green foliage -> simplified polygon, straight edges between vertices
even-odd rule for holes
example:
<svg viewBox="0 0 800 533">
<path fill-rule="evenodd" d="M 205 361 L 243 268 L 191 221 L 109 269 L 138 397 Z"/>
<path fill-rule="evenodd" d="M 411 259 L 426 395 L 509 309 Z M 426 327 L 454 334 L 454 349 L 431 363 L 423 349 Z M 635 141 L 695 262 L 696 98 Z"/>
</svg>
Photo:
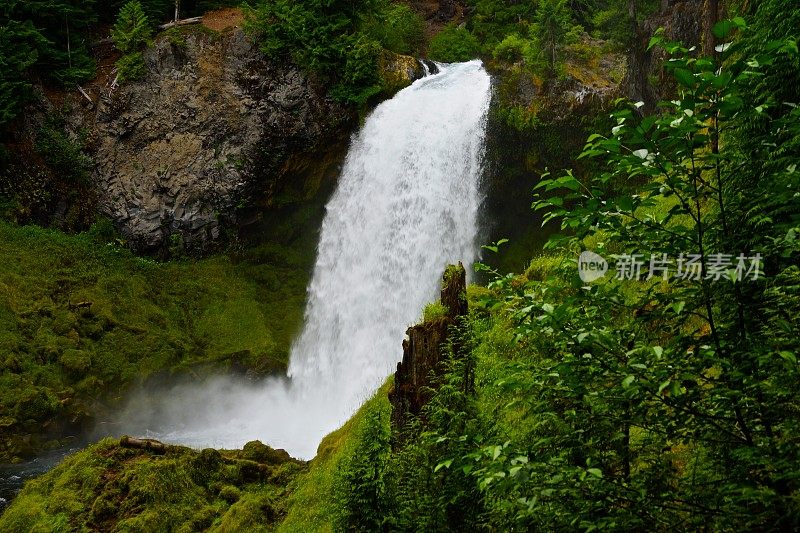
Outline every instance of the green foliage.
<svg viewBox="0 0 800 533">
<path fill-rule="evenodd" d="M 361 0 L 355 3 L 337 0 L 332 2 L 318 0 L 300 4 L 286 0 L 261 0 L 247 7 L 245 28 L 268 56 L 290 58 L 301 67 L 332 82 L 332 94 L 340 101 L 361 105 L 382 90 L 377 70 L 381 42 L 374 38 L 375 33 L 387 33 L 387 42 L 392 45 L 406 45 L 405 40 L 412 36 L 407 31 L 409 23 L 400 21 L 407 11 L 386 8 L 387 4 L 372 0 Z M 387 26 L 375 26 L 383 19 Z"/>
<path fill-rule="evenodd" d="M 0 84 L 0 126 L 10 121 L 17 116 L 23 106 L 31 97 L 31 85 L 25 78 L 26 72 L 38 59 L 40 50 L 48 44 L 46 40 L 30 21 L 20 22 L 11 20 L 0 27 Z"/>
<path fill-rule="evenodd" d="M 535 40 L 551 71 L 554 71 L 557 60 L 557 51 L 565 42 L 566 37 L 572 25 L 571 20 L 571 15 L 565 0 L 541 0 L 536 10 L 530 32 L 531 37 Z"/>
<path fill-rule="evenodd" d="M 528 435 L 509 432 L 466 457 L 498 521 L 513 515 L 506 527 L 554 530 L 572 528 L 660 529 L 660 524 L 684 524 L 686 528 L 710 527 L 719 530 L 798 527 L 796 450 L 788 444 L 798 433 L 793 393 L 798 383 L 797 346 L 796 295 L 798 180 L 792 168 L 775 170 L 761 184 L 743 184 L 738 177 L 740 169 L 761 164 L 719 139 L 747 117 L 763 114 L 764 95 L 749 91 L 750 79 L 797 52 L 794 42 L 774 43 L 752 55 L 742 55 L 738 43 L 725 48 L 722 64 L 691 56 L 683 46 L 655 40 L 674 56 L 667 65 L 681 85 L 681 98 L 663 105 L 661 114 L 641 119 L 630 106 L 613 113 L 617 123 L 610 136 L 592 135 L 581 157 L 600 159 L 607 169 L 583 184 L 570 174 L 541 182 L 541 189 L 564 192 L 536 204 L 558 219 L 570 236 L 557 240 L 564 256 L 573 258 L 588 245 L 605 257 L 626 253 L 698 253 L 703 269 L 700 280 L 605 281 L 587 285 L 572 276 L 499 277 L 492 285 L 512 325 L 521 364 L 502 380 L 502 389 L 529 423 Z M 708 274 L 713 252 L 758 251 L 775 279 L 735 283 L 724 278 L 712 286 Z M 772 119 L 763 140 L 786 133 L 795 139 L 800 133 L 793 107 Z M 772 222 L 755 234 L 749 227 L 761 215 Z M 777 307 L 784 320 L 763 320 Z M 744 28 L 741 19 L 727 25 Z M 738 250 L 744 241 L 755 248 Z M 775 293 L 775 286 L 791 287 Z"/>
<path fill-rule="evenodd" d="M 594 34 L 599 37 L 609 41 L 615 46 L 621 49 L 626 49 L 636 43 L 638 38 L 633 29 L 634 23 L 639 24 L 661 7 L 659 0 L 641 0 L 634 3 L 635 13 L 635 21 L 631 15 L 631 4 L 626 0 L 604 0 L 596 2 L 596 6 L 588 12 Z"/>
<path fill-rule="evenodd" d="M 425 21 L 406 4 L 399 4 L 386 1 L 378 8 L 375 13 L 365 18 L 361 26 L 361 30 L 367 37 L 376 42 L 383 48 L 398 54 L 417 54 L 424 42 Z"/>
<path fill-rule="evenodd" d="M 122 56 L 116 63 L 118 78 L 119 83 L 140 80 L 146 75 L 147 71 L 142 52 L 134 52 Z"/>
<path fill-rule="evenodd" d="M 446 316 L 448 312 L 448 310 L 445 305 L 438 301 L 427 304 L 424 308 L 422 320 L 424 322 L 430 322 L 439 318 Z"/>
<path fill-rule="evenodd" d="M 505 37 L 494 49 L 493 54 L 494 58 L 512 62 L 520 61 L 530 54 L 530 49 L 531 43 L 517 34 L 512 34 Z"/>
<path fill-rule="evenodd" d="M 42 156 L 49 167 L 55 172 L 67 183 L 74 185 L 88 185 L 92 161 L 83 151 L 83 143 L 81 139 L 73 139 L 63 130 L 63 125 L 59 120 L 52 118 L 37 132 L 36 141 L 36 149 Z"/>
<path fill-rule="evenodd" d="M 153 28 L 160 23 L 173 20 L 175 0 L 139 0 L 142 8 Z M 101 21 L 112 23 L 116 21 L 121 9 L 131 0 L 112 0 L 102 3 L 98 8 L 98 13 Z M 181 0 L 182 12 L 182 17 L 188 16 L 191 10 L 190 8 L 194 2 L 185 0 Z"/>
<path fill-rule="evenodd" d="M 339 101 L 352 103 L 361 106 L 365 105 L 369 99 L 381 91 L 382 87 L 378 73 L 378 59 L 380 51 L 380 46 L 362 34 L 355 34 L 343 39 L 347 51 L 343 67 L 338 77 L 339 81 L 331 90 L 331 96 Z"/>
<path fill-rule="evenodd" d="M 86 33 L 90 26 L 97 21 L 94 0 L 8 0 L 0 6 L 0 54 L 3 59 L 0 63 L 0 123 L 7 121 L 18 113 L 28 94 L 28 75 L 31 71 L 40 75 L 46 80 L 66 85 L 84 80 L 94 75 L 94 63 L 87 46 Z"/>
<path fill-rule="evenodd" d="M 347 504 L 355 502 L 348 493 L 348 488 L 354 488 L 355 478 L 348 473 L 350 465 L 362 468 L 371 468 L 357 457 L 360 450 L 373 450 L 372 457 L 382 460 L 385 437 L 388 431 L 388 420 L 391 407 L 387 395 L 391 382 L 390 378 L 342 427 L 326 436 L 319 445 L 317 455 L 312 462 L 308 473 L 299 477 L 291 487 L 292 493 L 287 502 L 288 511 L 286 519 L 279 526 L 278 531 L 289 533 L 331 531 L 353 512 Z M 369 480 L 370 488 L 367 494 L 379 487 L 374 475 Z M 379 463 L 376 468 L 381 468 Z"/>
<path fill-rule="evenodd" d="M 480 46 L 478 40 L 465 28 L 457 26 L 451 23 L 446 26 L 435 36 L 431 40 L 429 46 L 429 54 L 430 58 L 436 61 L 447 62 L 459 62 L 466 61 L 477 58 L 480 52 Z"/>
<path fill-rule="evenodd" d="M 152 33 L 148 19 L 143 10 L 139 0 L 134 0 L 125 4 L 120 11 L 115 24 L 111 31 L 111 36 L 117 49 L 124 54 L 130 54 L 139 51 L 144 47 L 150 44 Z"/>
<path fill-rule="evenodd" d="M 366 413 L 358 443 L 352 454 L 341 463 L 335 484 L 335 492 L 339 512 L 335 529 L 343 531 L 371 532 L 381 530 L 386 516 L 386 507 L 385 490 L 383 482 L 383 474 L 389 454 L 389 439 L 390 435 L 387 412 L 378 410 L 372 410 Z"/>
<path fill-rule="evenodd" d="M 484 53 L 490 53 L 498 43 L 502 42 L 509 35 L 523 35 L 527 33 L 530 22 L 533 17 L 536 6 L 536 2 L 520 2 L 512 0 L 469 0 L 468 4 L 472 10 L 469 20 L 469 26 L 473 35 L 477 38 L 483 47 Z"/>
<path fill-rule="evenodd" d="M 429 402 L 425 405 L 421 416 L 404 429 L 406 440 L 389 456 L 384 475 L 386 520 L 389 531 L 469 531 L 478 529 L 482 525 L 485 506 L 469 471 L 456 467 L 448 458 L 464 455 L 482 439 L 483 425 L 478 416 L 474 394 L 474 363 L 472 324 L 462 322 L 452 328 L 445 348 L 445 371 Z"/>
<path fill-rule="evenodd" d="M 116 63 L 120 82 L 131 81 L 139 79 L 145 75 L 146 69 L 141 50 L 150 44 L 152 35 L 152 30 L 150 22 L 139 0 L 134 0 L 125 4 L 120 11 L 115 24 L 111 31 L 111 36 L 116 47 L 123 55 Z"/>
</svg>

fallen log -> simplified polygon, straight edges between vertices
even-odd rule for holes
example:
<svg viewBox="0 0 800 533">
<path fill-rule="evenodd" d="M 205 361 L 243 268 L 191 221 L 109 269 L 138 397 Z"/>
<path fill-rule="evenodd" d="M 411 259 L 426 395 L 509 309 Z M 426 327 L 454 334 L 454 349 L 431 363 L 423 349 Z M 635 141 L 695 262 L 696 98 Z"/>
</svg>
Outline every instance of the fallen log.
<svg viewBox="0 0 800 533">
<path fill-rule="evenodd" d="M 88 100 L 90 104 L 94 105 L 93 101 L 86 91 L 79 85 L 77 85 L 77 88 L 80 93 Z"/>
<path fill-rule="evenodd" d="M 165 30 L 176 26 L 180 26 L 201 23 L 203 18 L 204 17 L 192 17 L 194 18 L 189 18 L 171 22 L 158 26 L 158 30 Z"/>
<path fill-rule="evenodd" d="M 159 454 L 165 453 L 171 446 L 154 439 L 144 439 L 136 438 L 125 435 L 120 438 L 119 447 L 129 448 L 142 449 Z"/>
</svg>

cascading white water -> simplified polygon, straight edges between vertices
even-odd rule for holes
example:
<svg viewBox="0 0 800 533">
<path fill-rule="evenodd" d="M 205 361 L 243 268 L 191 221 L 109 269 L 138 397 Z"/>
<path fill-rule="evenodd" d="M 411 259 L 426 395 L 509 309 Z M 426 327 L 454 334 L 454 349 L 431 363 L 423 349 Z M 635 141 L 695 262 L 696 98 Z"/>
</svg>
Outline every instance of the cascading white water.
<svg viewBox="0 0 800 533">
<path fill-rule="evenodd" d="M 197 446 L 238 447 L 255 438 L 302 458 L 312 458 L 322 437 L 339 426 L 392 372 L 401 356 L 405 329 L 419 318 L 423 306 L 437 295 L 441 273 L 447 264 L 461 260 L 467 265 L 476 259 L 476 238 L 485 119 L 490 99 L 490 79 L 479 61 L 440 66 L 440 73 L 419 80 L 376 108 L 352 142 L 337 189 L 327 206 L 315 268 L 309 289 L 304 329 L 292 348 L 288 379 L 274 379 L 255 385 L 222 378 L 195 389 L 185 387 L 169 392 L 170 401 L 136 420 L 132 427 L 155 429 L 155 435 L 163 440 Z"/>
</svg>

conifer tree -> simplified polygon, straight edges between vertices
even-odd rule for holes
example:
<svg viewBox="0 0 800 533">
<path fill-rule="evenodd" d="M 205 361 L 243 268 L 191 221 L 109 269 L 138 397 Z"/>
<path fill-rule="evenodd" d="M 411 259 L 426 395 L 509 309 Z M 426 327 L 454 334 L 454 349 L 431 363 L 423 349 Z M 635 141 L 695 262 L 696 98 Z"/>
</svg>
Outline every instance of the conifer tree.
<svg viewBox="0 0 800 533">
<path fill-rule="evenodd" d="M 536 39 L 545 54 L 550 70 L 554 71 L 556 62 L 556 50 L 563 42 L 571 26 L 570 12 L 566 4 L 566 0 L 541 0 L 535 15 L 535 21 L 531 29 L 532 37 Z"/>
<path fill-rule="evenodd" d="M 23 22 L 9 21 L 0 28 L 0 125 L 8 122 L 17 116 L 25 102 L 29 98 L 31 86 L 26 79 L 27 70 L 36 63 L 39 56 L 39 49 L 46 47 L 49 43 L 33 25 L 30 21 Z"/>
<path fill-rule="evenodd" d="M 149 44 L 152 36 L 152 28 L 139 0 L 130 1 L 121 9 L 116 23 L 111 31 L 111 35 L 116 47 L 124 54 L 117 63 L 119 80 L 123 82 L 140 78 L 144 75 L 145 67 L 141 50 Z"/>
</svg>

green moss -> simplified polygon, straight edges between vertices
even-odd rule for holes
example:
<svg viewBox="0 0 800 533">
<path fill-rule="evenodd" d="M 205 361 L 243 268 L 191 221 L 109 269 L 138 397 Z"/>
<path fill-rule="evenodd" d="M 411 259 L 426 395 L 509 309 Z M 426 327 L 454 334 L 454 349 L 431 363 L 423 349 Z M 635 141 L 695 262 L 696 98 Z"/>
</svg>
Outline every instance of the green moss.
<svg viewBox="0 0 800 533">
<path fill-rule="evenodd" d="M 22 450 L 10 436 L 36 433 L 49 418 L 77 419 L 89 414 L 91 404 L 113 390 L 112 402 L 122 396 L 119 392 L 157 372 L 190 369 L 197 374 L 236 363 L 261 374 L 285 369 L 291 340 L 301 323 L 308 275 L 313 259 L 313 247 L 301 247 L 302 252 L 274 242 L 202 260 L 160 263 L 135 256 L 127 250 L 99 239 L 97 231 L 71 236 L 33 226 L 21 227 L 0 221 L 0 385 L 0 435 L 0 463 L 35 452 L 35 445 Z"/>
<path fill-rule="evenodd" d="M 53 531 L 98 530 L 121 532 L 134 531 L 270 531 L 285 514 L 286 487 L 297 474 L 303 471 L 302 465 L 290 459 L 279 465 L 266 465 L 240 459 L 240 452 L 207 450 L 200 452 L 181 447 L 171 447 L 162 455 L 154 455 L 146 451 L 119 447 L 116 441 L 106 439 L 68 458 L 49 473 L 27 483 L 19 496 L 0 518 L 0 531 Z M 259 474 L 253 477 L 251 462 Z"/>
</svg>

